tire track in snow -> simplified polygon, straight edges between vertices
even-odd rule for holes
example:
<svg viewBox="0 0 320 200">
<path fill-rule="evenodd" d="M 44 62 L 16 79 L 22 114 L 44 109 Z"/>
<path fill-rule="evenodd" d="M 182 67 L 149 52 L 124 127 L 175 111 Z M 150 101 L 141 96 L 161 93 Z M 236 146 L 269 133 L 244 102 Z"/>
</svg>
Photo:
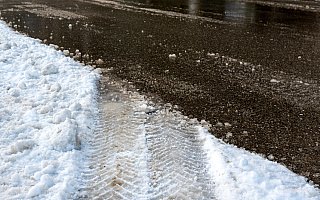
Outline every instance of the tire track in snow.
<svg viewBox="0 0 320 200">
<path fill-rule="evenodd" d="M 142 101 L 135 95 L 123 95 L 121 91 L 118 91 L 114 88 L 110 87 L 102 91 L 108 91 L 101 94 L 102 98 L 100 102 L 100 126 L 95 135 L 91 149 L 91 163 L 90 167 L 92 170 L 89 174 L 88 188 L 87 191 L 89 199 L 146 199 L 146 194 L 148 190 L 147 161 L 146 157 L 147 151 L 143 125 L 145 118 L 145 113 L 140 111 L 138 106 L 135 105 Z M 132 100 L 124 99 L 131 96 Z"/>
<path fill-rule="evenodd" d="M 88 199 L 214 199 L 213 194 L 213 184 L 208 177 L 207 170 L 206 156 L 202 147 L 203 143 L 199 139 L 197 130 L 188 118 L 184 118 L 180 113 L 163 109 L 155 111 L 147 105 L 143 97 L 133 92 L 129 92 L 109 85 L 101 94 L 100 109 L 100 126 L 92 140 L 91 151 L 91 163 L 90 167 L 91 171 L 87 173 L 88 181 L 86 190 Z"/>
<path fill-rule="evenodd" d="M 147 138 L 147 144 L 150 156 L 149 164 L 149 168 L 151 176 L 150 178 L 152 189 L 152 199 L 214 199 L 213 190 L 213 184 L 208 177 L 207 169 L 206 156 L 203 150 L 203 144 L 199 139 L 198 132 L 193 123 L 189 119 L 185 118 L 178 112 L 170 112 L 167 110 L 162 110 L 149 117 L 146 124 Z"/>
</svg>

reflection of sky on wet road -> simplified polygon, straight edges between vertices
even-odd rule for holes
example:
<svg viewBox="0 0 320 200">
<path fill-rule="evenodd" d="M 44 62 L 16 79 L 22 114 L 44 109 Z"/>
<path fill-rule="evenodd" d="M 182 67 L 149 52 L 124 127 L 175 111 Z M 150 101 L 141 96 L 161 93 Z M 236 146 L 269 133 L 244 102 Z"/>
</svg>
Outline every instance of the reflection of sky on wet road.
<svg viewBox="0 0 320 200">
<path fill-rule="evenodd" d="M 193 15 L 197 14 L 198 10 L 198 0 L 188 0 L 188 6 L 189 14 L 193 14 Z"/>
<path fill-rule="evenodd" d="M 234 1 L 216 0 L 215 1 L 209 0 L 175 0 L 177 1 L 169 0 L 123 0 L 129 4 L 139 3 L 143 7 L 149 7 L 162 10 L 166 10 L 201 16 L 208 17 L 229 22 L 252 24 L 274 24 L 291 28 L 318 33 L 320 29 L 320 14 L 316 12 L 309 12 L 305 11 L 281 8 L 266 6 L 257 4 Z"/>
<path fill-rule="evenodd" d="M 253 16 L 252 15 L 254 8 L 253 10 L 253 6 L 254 5 L 241 2 L 230 2 L 226 1 L 225 4 L 225 19 L 226 21 L 239 22 L 243 22 L 247 20 L 253 21 L 252 20 Z"/>
</svg>

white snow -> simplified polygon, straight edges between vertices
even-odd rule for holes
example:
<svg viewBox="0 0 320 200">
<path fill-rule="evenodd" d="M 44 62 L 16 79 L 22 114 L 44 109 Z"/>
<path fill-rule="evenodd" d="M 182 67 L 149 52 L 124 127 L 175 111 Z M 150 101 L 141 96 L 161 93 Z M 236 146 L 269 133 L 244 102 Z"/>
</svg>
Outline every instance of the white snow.
<svg viewBox="0 0 320 200">
<path fill-rule="evenodd" d="M 270 82 L 273 83 L 278 83 L 281 82 L 275 79 L 271 79 Z"/>
<path fill-rule="evenodd" d="M 169 58 L 172 59 L 176 59 L 177 58 L 176 54 L 169 54 Z"/>
<path fill-rule="evenodd" d="M 37 40 L 19 34 L 9 29 L 2 21 L 0 27 L 0 153 L 0 198 L 5 199 L 77 199 L 82 186 L 80 170 L 86 158 L 84 152 L 80 150 L 84 145 L 79 143 L 86 141 L 86 137 L 90 136 L 94 129 L 93 117 L 97 111 L 97 104 L 95 100 L 97 94 L 96 83 L 99 77 L 92 69 L 75 62 L 71 59 L 64 56 L 53 48 L 42 44 Z"/>
<path fill-rule="evenodd" d="M 218 199 L 225 200 L 234 200 L 232 199 L 243 200 L 251 199 L 258 200 L 301 200 L 308 199 L 316 200 L 320 199 L 320 193 L 318 189 L 306 182 L 305 178 L 292 172 L 282 165 L 268 160 L 256 154 L 238 148 L 232 145 L 227 144 L 211 135 L 204 127 L 198 127 L 200 136 L 204 142 L 204 148 L 208 155 L 209 162 L 208 166 L 210 175 L 215 183 L 215 188 Z"/>
<path fill-rule="evenodd" d="M 41 44 L 39 40 L 26 37 L 11 30 L 4 23 L 0 21 L 0 161 L 0 198 L 5 199 L 77 199 L 85 181 L 81 174 L 83 165 L 87 161 L 85 144 L 92 135 L 95 129 L 94 120 L 98 113 L 98 106 L 96 101 L 97 93 L 96 83 L 100 76 L 92 68 L 82 65 L 64 56 L 62 52 L 54 50 L 53 45 L 49 46 Z M 289 200 L 320 199 L 320 193 L 318 189 L 311 185 L 301 176 L 296 175 L 283 166 L 257 155 L 224 143 L 208 133 L 206 129 L 199 126 L 199 134 L 204 145 L 204 149 L 208 156 L 208 169 L 213 182 L 217 199 L 234 200 L 246 200 L 263 199 L 268 200 L 285 199 Z M 231 126 L 231 124 L 218 122 L 220 126 Z M 230 138 L 233 133 L 229 133 Z"/>
</svg>

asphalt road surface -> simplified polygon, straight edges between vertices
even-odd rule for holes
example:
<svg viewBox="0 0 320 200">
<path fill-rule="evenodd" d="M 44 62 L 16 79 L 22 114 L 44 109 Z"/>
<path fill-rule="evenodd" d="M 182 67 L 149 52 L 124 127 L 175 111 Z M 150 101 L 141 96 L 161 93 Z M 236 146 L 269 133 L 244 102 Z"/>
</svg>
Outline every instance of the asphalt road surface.
<svg viewBox="0 0 320 200">
<path fill-rule="evenodd" d="M 126 80 L 141 92 L 153 97 L 158 97 L 159 102 L 170 103 L 177 106 L 185 115 L 210 122 L 212 134 L 230 143 L 265 156 L 285 165 L 293 171 L 304 176 L 315 183 L 320 185 L 320 115 L 319 111 L 320 97 L 319 93 L 320 61 L 320 20 L 319 1 L 208 1 L 194 0 L 187 1 L 151 0 L 147 1 L 63 0 L 0 0 L 0 17 L 14 28 L 32 37 L 39 38 L 48 44 L 54 44 L 67 55 L 86 63 L 107 69 L 106 75 Z"/>
</svg>

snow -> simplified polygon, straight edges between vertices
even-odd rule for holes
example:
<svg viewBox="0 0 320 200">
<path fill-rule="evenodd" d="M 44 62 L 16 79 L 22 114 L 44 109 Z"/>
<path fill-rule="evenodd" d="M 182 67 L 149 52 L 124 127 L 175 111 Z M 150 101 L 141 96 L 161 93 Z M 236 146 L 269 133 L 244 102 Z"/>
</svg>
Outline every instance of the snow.
<svg viewBox="0 0 320 200">
<path fill-rule="evenodd" d="M 204 148 L 207 153 L 209 161 L 208 168 L 213 181 L 215 183 L 217 199 L 226 200 L 236 199 L 241 200 L 253 199 L 262 200 L 291 200 L 314 199 L 312 200 L 320 199 L 320 194 L 318 189 L 306 182 L 305 178 L 292 172 L 282 165 L 268 160 L 256 154 L 235 147 L 235 146 L 227 144 L 211 135 L 205 128 L 199 126 L 198 128 L 201 138 L 204 142 Z"/>
<path fill-rule="evenodd" d="M 42 44 L 37 40 L 19 34 L 9 29 L 2 21 L 0 27 L 0 133 L 0 196 L 5 199 L 23 199 L 27 198 L 40 199 L 77 199 L 81 188 L 81 166 L 86 160 L 85 153 L 80 149 L 85 148 L 85 138 L 90 136 L 94 129 L 93 117 L 97 111 L 97 103 L 95 99 L 97 95 L 96 82 L 99 77 L 91 68 L 82 65 L 64 56 L 53 48 Z"/>
<path fill-rule="evenodd" d="M 94 120 L 99 113 L 98 104 L 96 100 L 98 92 L 96 86 L 99 76 L 92 68 L 80 64 L 64 56 L 63 52 L 54 50 L 54 45 L 45 46 L 38 40 L 21 35 L 8 28 L 4 23 L 0 21 L 0 163 L 0 196 L 4 199 L 78 199 L 86 179 L 82 176 L 83 166 L 87 161 L 87 147 L 89 138 L 92 138 L 95 127 Z M 295 174 L 280 164 L 268 160 L 260 156 L 224 143 L 210 134 L 203 126 L 198 126 L 199 135 L 208 158 L 208 169 L 214 186 L 217 199 L 227 200 L 240 199 L 264 199 L 268 200 L 285 199 L 291 200 L 312 199 L 320 199 L 320 192 L 316 187 L 310 184 L 301 176 Z M 229 122 L 223 123 L 219 122 L 219 126 L 231 126 Z M 204 120 L 202 124 L 209 126 Z M 142 154 L 142 158 L 148 158 Z M 270 159 L 274 156 L 269 155 Z"/>
</svg>

